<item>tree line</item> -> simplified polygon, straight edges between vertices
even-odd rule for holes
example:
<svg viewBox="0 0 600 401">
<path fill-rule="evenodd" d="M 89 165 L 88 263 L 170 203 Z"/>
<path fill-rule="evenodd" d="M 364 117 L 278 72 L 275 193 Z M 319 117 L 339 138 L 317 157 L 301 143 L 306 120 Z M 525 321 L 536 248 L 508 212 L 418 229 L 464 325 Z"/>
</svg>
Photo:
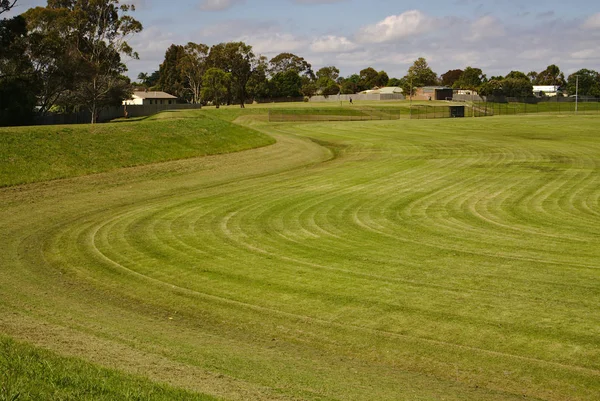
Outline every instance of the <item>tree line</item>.
<svg viewBox="0 0 600 401">
<path fill-rule="evenodd" d="M 31 8 L 21 15 L 0 21 L 0 122 L 4 124 L 24 124 L 30 122 L 35 113 L 44 114 L 50 111 L 71 112 L 82 110 L 90 111 L 94 123 L 99 110 L 107 106 L 119 104 L 131 94 L 131 83 L 129 78 L 124 75 L 127 70 L 122 58 L 139 58 L 125 40 L 128 36 L 142 31 L 142 24 L 128 14 L 136 9 L 133 5 L 119 4 L 119 0 L 48 0 L 46 7 Z M 0 11 L 6 11 L 15 5 L 16 1 L 1 0 Z"/>
<path fill-rule="evenodd" d="M 142 31 L 142 24 L 130 15 L 136 7 L 114 0 L 48 0 L 46 7 L 31 8 L 17 17 L 0 19 L 0 125 L 29 123 L 35 114 L 89 110 L 94 123 L 100 109 L 119 104 L 137 89 L 162 90 L 178 97 L 180 101 L 198 104 L 239 104 L 242 108 L 249 101 L 262 99 L 309 98 L 317 94 L 327 96 L 356 93 L 376 87 L 400 86 L 405 95 L 413 95 L 417 87 L 438 85 L 478 91 L 482 95 L 518 97 L 532 96 L 533 85 L 557 85 L 567 94 L 574 94 L 577 79 L 579 83 L 579 95 L 600 97 L 600 74 L 594 70 L 583 69 L 566 77 L 557 65 L 551 65 L 541 72 L 512 71 L 505 76 L 488 76 L 478 67 L 450 70 L 440 76 L 432 70 L 424 58 L 416 59 L 402 78 L 389 77 L 387 73 L 368 67 L 343 78 L 336 66 L 326 66 L 314 71 L 311 64 L 301 56 L 286 52 L 269 59 L 254 52 L 252 46 L 242 42 L 228 42 L 209 46 L 201 43 L 173 44 L 167 50 L 158 71 L 138 74 L 138 82 L 131 82 L 126 75 L 125 59 L 137 59 L 138 55 L 126 41 L 128 37 Z M 14 7 L 17 0 L 0 0 L 0 15 Z"/>
</svg>

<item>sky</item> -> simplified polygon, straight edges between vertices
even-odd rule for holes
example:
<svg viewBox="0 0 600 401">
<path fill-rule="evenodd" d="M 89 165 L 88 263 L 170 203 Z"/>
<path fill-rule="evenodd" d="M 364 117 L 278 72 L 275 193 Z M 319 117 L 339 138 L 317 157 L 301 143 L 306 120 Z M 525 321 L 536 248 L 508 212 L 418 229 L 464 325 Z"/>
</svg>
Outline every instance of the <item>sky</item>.
<svg viewBox="0 0 600 401">
<path fill-rule="evenodd" d="M 487 76 L 504 75 L 513 70 L 526 72 L 544 70 L 549 64 L 556 64 L 567 74 L 583 68 L 600 71 L 600 0 L 424 0 L 418 1 L 382 0 L 121 0 L 136 6 L 136 12 L 130 13 L 144 25 L 143 31 L 127 40 L 140 55 L 140 60 L 126 60 L 130 77 L 135 79 L 140 72 L 152 72 L 158 69 L 170 44 L 203 43 L 210 46 L 221 42 L 242 41 L 252 46 L 255 53 L 271 58 L 282 52 L 290 52 L 305 58 L 317 71 L 320 67 L 333 65 L 339 68 L 342 76 L 348 76 L 368 67 L 386 71 L 390 77 L 403 77 L 416 58 L 424 57 L 435 72 L 441 75 L 451 69 L 463 69 L 468 66 L 481 68 Z M 46 5 L 44 0 L 19 0 L 13 14 L 22 13 L 30 7 Z"/>
</svg>

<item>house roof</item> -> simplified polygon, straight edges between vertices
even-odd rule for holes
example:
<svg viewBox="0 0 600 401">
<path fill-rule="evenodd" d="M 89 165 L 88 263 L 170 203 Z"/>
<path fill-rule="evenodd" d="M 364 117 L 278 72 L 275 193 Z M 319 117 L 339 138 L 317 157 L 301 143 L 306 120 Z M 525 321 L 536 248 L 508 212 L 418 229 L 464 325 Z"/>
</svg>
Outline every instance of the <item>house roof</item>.
<svg viewBox="0 0 600 401">
<path fill-rule="evenodd" d="M 362 92 L 359 93 L 363 94 L 399 94 L 403 93 L 402 89 L 399 87 L 386 87 L 378 88 L 380 87 L 376 87 L 370 90 L 366 90 Z"/>
<path fill-rule="evenodd" d="M 161 91 L 134 91 L 133 96 L 143 99 L 177 99 L 177 97 Z"/>
</svg>

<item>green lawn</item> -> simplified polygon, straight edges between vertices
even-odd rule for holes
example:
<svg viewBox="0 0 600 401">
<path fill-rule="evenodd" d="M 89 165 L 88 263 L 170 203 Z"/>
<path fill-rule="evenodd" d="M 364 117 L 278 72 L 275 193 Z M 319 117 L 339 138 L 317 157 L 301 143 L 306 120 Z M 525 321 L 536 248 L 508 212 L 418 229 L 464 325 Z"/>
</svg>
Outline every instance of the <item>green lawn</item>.
<svg viewBox="0 0 600 401">
<path fill-rule="evenodd" d="M 223 120 L 201 111 L 170 111 L 149 118 L 135 121 L 93 125 L 71 125 L 0 128 L 0 187 L 83 175 L 108 171 L 118 168 L 135 166 L 178 159 L 233 152 L 272 144 L 273 140 L 267 136 Z"/>
<path fill-rule="evenodd" d="M 0 400 L 22 401 L 51 400 L 104 400 L 108 401 L 121 400 L 150 400 L 155 401 L 190 400 L 205 401 L 216 400 L 216 398 L 198 394 L 153 383 L 147 379 L 124 374 L 70 358 L 59 357 L 53 353 L 15 342 L 0 336 Z"/>
<path fill-rule="evenodd" d="M 66 356 L 180 388 L 231 400 L 596 400 L 600 390 L 600 152 L 596 116 L 534 116 L 294 124 L 266 122 L 261 108 L 241 110 L 202 110 L 204 118 L 232 120 L 275 138 L 277 143 L 247 151 L 108 171 L 102 174 L 0 189 L 0 330 L 2 334 Z"/>
</svg>

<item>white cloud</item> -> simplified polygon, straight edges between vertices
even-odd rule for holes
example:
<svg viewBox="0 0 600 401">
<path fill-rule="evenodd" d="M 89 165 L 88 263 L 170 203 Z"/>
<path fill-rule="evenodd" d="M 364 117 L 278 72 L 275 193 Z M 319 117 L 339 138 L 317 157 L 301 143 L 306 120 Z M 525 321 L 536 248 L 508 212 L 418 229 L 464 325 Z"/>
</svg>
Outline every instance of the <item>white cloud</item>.
<svg viewBox="0 0 600 401">
<path fill-rule="evenodd" d="M 246 35 L 242 36 L 237 39 L 242 41 L 252 46 L 255 54 L 273 55 L 285 52 L 295 52 L 302 49 L 307 49 L 308 41 L 287 33 L 280 33 L 266 32 L 256 35 Z"/>
<path fill-rule="evenodd" d="M 500 37 L 505 35 L 505 30 L 501 22 L 496 18 L 488 15 L 480 18 L 474 21 L 471 25 L 471 34 L 466 40 L 473 41 L 478 41 L 484 39 L 495 38 Z"/>
<path fill-rule="evenodd" d="M 205 0 L 200 4 L 200 9 L 206 11 L 222 11 L 230 8 L 237 4 L 242 3 L 244 0 Z"/>
<path fill-rule="evenodd" d="M 357 47 L 357 45 L 347 38 L 342 36 L 336 36 L 331 35 L 327 36 L 321 37 L 312 42 L 310 48 L 313 51 L 319 53 L 334 53 L 349 52 L 355 50 Z"/>
<path fill-rule="evenodd" d="M 411 10 L 398 15 L 389 16 L 383 20 L 373 25 L 369 25 L 362 28 L 357 35 L 357 39 L 362 42 L 371 43 L 381 43 L 409 37 L 425 32 L 433 26 L 433 19 L 427 16 L 418 10 Z"/>
<path fill-rule="evenodd" d="M 600 29 L 600 13 L 598 13 L 591 16 L 584 22 L 583 27 L 586 29 L 591 30 L 595 30 Z"/>
</svg>

